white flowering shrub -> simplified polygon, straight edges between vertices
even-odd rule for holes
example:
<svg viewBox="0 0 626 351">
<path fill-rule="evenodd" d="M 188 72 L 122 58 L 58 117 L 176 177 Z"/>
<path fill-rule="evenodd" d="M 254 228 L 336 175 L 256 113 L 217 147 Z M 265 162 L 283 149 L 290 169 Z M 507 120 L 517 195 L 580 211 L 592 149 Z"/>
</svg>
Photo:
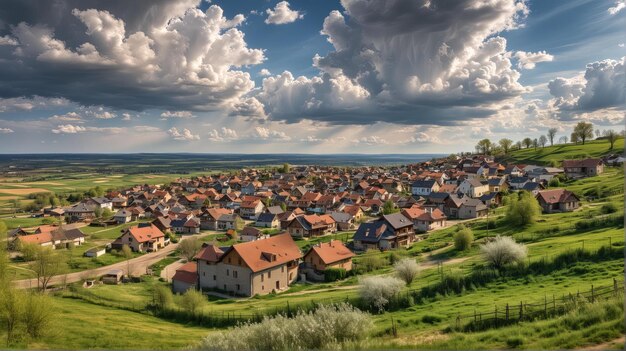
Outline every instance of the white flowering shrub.
<svg viewBox="0 0 626 351">
<path fill-rule="evenodd" d="M 396 277 L 390 276 L 373 276 L 369 277 L 361 278 L 359 285 L 359 294 L 364 303 L 378 309 L 379 311 L 383 311 L 385 307 L 393 296 L 400 292 L 405 285 L 404 281 Z"/>
<path fill-rule="evenodd" d="M 401 279 L 408 285 L 414 280 L 418 273 L 418 266 L 414 258 L 405 258 L 398 261 L 394 264 L 394 270 L 397 276 Z"/>
<path fill-rule="evenodd" d="M 514 239 L 510 237 L 497 236 L 495 239 L 481 246 L 480 249 L 482 255 L 486 262 L 498 269 L 508 264 L 516 262 L 522 262 L 527 256 L 527 248 L 522 244 L 516 243 Z"/>
<path fill-rule="evenodd" d="M 261 350 L 266 351 L 332 349 L 340 349 L 348 345 L 352 346 L 366 336 L 372 324 L 368 314 L 357 309 L 348 304 L 343 303 L 338 305 L 328 306 L 322 306 L 315 311 L 306 313 L 300 312 L 293 318 L 288 318 L 284 316 L 266 317 L 261 323 L 246 323 L 228 330 L 211 334 L 202 341 L 199 350 L 206 350 L 226 351 L 233 350 Z"/>
</svg>

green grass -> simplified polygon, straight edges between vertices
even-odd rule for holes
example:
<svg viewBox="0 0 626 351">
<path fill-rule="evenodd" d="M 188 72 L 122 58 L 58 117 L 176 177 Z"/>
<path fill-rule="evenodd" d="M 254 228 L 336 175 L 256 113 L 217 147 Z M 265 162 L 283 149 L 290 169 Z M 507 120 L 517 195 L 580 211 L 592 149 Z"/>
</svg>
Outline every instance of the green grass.
<svg viewBox="0 0 626 351">
<path fill-rule="evenodd" d="M 589 157 L 600 157 L 610 153 L 619 154 L 623 153 L 624 147 L 624 139 L 620 139 L 616 141 L 613 150 L 610 150 L 610 144 L 605 140 L 597 140 L 587 141 L 584 145 L 580 144 L 560 144 L 543 148 L 539 147 L 537 149 L 531 148 L 514 151 L 503 160 L 509 162 L 531 164 L 537 164 L 550 165 L 555 162 L 559 165 L 565 159 L 573 159 Z"/>
<path fill-rule="evenodd" d="M 73 299 L 54 297 L 53 303 L 56 321 L 48 335 L 41 340 L 22 344 L 19 348 L 38 349 L 154 349 L 182 349 L 194 344 L 209 333 L 209 329 L 169 322 L 148 315 L 95 305 Z"/>
</svg>

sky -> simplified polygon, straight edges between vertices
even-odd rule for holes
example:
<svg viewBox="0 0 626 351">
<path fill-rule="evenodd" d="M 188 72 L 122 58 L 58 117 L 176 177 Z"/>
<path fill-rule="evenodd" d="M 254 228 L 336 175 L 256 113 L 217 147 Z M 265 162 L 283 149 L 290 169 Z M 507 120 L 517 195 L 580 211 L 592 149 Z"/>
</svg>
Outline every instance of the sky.
<svg viewBox="0 0 626 351">
<path fill-rule="evenodd" d="M 477 140 L 538 138 L 553 127 L 558 129 L 557 138 L 569 136 L 574 125 L 581 121 L 592 122 L 597 130 L 623 130 L 626 105 L 626 0 L 340 0 L 236 0 L 134 0 L 59 0 L 43 2 L 36 0 L 4 0 L 0 6 L 0 153 L 96 152 L 101 153 L 168 152 L 235 153 L 447 153 L 473 150 Z"/>
</svg>

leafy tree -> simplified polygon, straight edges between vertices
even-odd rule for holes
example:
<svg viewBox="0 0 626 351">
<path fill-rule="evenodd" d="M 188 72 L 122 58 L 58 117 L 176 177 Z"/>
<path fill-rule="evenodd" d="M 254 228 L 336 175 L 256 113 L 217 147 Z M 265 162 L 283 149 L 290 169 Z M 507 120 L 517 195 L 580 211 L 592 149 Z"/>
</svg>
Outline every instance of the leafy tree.
<svg viewBox="0 0 626 351">
<path fill-rule="evenodd" d="M 554 143 L 554 139 L 558 130 L 556 129 L 558 128 L 550 128 L 548 131 L 548 138 L 550 142 L 550 144 L 552 147 Z"/>
<path fill-rule="evenodd" d="M 414 280 L 417 275 L 418 271 L 418 266 L 414 258 L 404 258 L 394 263 L 394 270 L 397 276 L 401 279 L 408 285 Z"/>
<path fill-rule="evenodd" d="M 0 299 L 0 319 L 3 323 L 6 334 L 6 345 L 9 346 L 17 339 L 16 330 L 23 317 L 23 313 L 25 306 L 24 293 L 13 288 L 6 281 L 4 286 L 0 286 L 0 294 L 2 295 L 2 299 Z"/>
<path fill-rule="evenodd" d="M 559 138 L 559 143 L 564 144 L 566 144 L 568 142 L 568 138 L 567 136 L 563 136 Z"/>
<path fill-rule="evenodd" d="M 488 139 L 482 139 L 477 143 L 476 148 L 481 154 L 489 154 L 491 150 L 492 146 L 492 142 Z"/>
<path fill-rule="evenodd" d="M 474 239 L 473 233 L 471 229 L 466 227 L 464 227 L 455 233 L 454 238 L 454 242 L 455 248 L 459 251 L 463 251 L 468 250 L 471 246 Z"/>
<path fill-rule="evenodd" d="M 281 170 L 282 173 L 290 173 L 290 167 L 289 163 L 284 163 Z"/>
<path fill-rule="evenodd" d="M 282 210 L 282 211 L 286 212 L 287 211 L 287 207 L 285 203 L 283 201 L 282 203 L 281 201 L 280 206 Z"/>
<path fill-rule="evenodd" d="M 547 143 L 548 139 L 545 135 L 541 135 L 539 139 L 539 143 L 542 147 L 543 149 Z"/>
<path fill-rule="evenodd" d="M 530 146 L 531 146 L 533 142 L 532 139 L 527 137 L 522 140 L 522 143 L 527 150 Z"/>
<path fill-rule="evenodd" d="M 36 339 L 42 337 L 45 333 L 51 329 L 54 311 L 47 296 L 31 293 L 29 293 L 26 298 L 25 306 L 23 309 L 23 320 L 27 334 L 32 338 Z"/>
<path fill-rule="evenodd" d="M 581 121 L 575 126 L 574 131 L 578 138 L 582 143 L 584 145 L 586 140 L 592 138 L 593 138 L 593 126 L 592 124 L 587 122 Z"/>
<path fill-rule="evenodd" d="M 500 140 L 498 142 L 504 153 L 504 154 L 508 154 L 509 151 L 513 142 L 512 140 L 507 138 L 504 138 Z"/>
<path fill-rule="evenodd" d="M 514 239 L 510 237 L 503 237 L 498 235 L 495 239 L 485 244 L 480 247 L 481 253 L 486 262 L 495 268 L 499 269 L 510 263 L 519 262 L 523 262 L 527 255 L 527 248 L 522 244 L 516 243 Z"/>
<path fill-rule="evenodd" d="M 575 144 L 577 144 L 579 141 L 579 137 L 577 133 L 576 132 L 572 132 L 570 137 L 570 141 Z"/>
<path fill-rule="evenodd" d="M 9 262 L 7 252 L 7 227 L 5 223 L 0 220 L 0 286 L 5 286 L 4 282 L 8 281 L 8 268 Z"/>
<path fill-rule="evenodd" d="M 535 150 L 536 150 L 538 146 L 539 143 L 537 138 L 535 138 L 534 140 L 533 138 L 532 145 Z"/>
<path fill-rule="evenodd" d="M 166 286 L 162 285 L 157 285 L 153 290 L 153 304 L 158 310 L 163 310 L 173 305 L 174 301 L 173 299 L 173 295 L 170 289 Z"/>
<path fill-rule="evenodd" d="M 191 261 L 196 254 L 201 248 L 201 243 L 194 237 L 182 240 L 178 246 L 178 249 L 183 257 L 189 261 Z"/>
<path fill-rule="evenodd" d="M 515 146 L 517 150 L 521 150 L 522 148 L 522 143 L 521 141 L 517 141 L 515 144 Z"/>
<path fill-rule="evenodd" d="M 234 226 L 236 231 L 241 231 L 245 225 L 245 221 L 241 218 L 242 217 L 236 216 L 234 222 Z"/>
<path fill-rule="evenodd" d="M 104 208 L 101 214 L 102 218 L 109 218 L 113 216 L 115 214 L 108 208 Z"/>
<path fill-rule="evenodd" d="M 549 182 L 549 186 L 552 187 L 558 187 L 560 186 L 560 182 L 558 178 L 557 177 L 553 177 Z"/>
<path fill-rule="evenodd" d="M 205 299 L 203 295 L 198 291 L 193 289 L 189 289 L 182 295 L 181 305 L 185 310 L 191 314 L 195 314 L 200 307 L 203 303 Z"/>
<path fill-rule="evenodd" d="M 386 215 L 394 213 L 399 212 L 399 209 L 397 208 L 392 200 L 387 200 L 383 205 L 382 212 Z"/>
<path fill-rule="evenodd" d="M 505 218 L 510 224 L 517 226 L 526 226 L 535 222 L 535 221 L 541 214 L 541 208 L 537 200 L 530 192 L 524 191 L 510 194 L 507 199 L 508 206 Z"/>
<path fill-rule="evenodd" d="M 620 134 L 613 130 L 605 130 L 604 132 L 604 136 L 610 144 L 610 149 L 612 150 L 614 147 L 615 142 L 616 142 L 618 138 L 619 140 Z"/>
</svg>

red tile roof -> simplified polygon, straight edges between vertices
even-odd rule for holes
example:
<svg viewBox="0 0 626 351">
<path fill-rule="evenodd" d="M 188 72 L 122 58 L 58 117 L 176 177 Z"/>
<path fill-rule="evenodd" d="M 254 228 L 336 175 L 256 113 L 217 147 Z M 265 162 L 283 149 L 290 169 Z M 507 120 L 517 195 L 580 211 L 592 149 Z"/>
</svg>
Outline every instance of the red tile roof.
<svg viewBox="0 0 626 351">
<path fill-rule="evenodd" d="M 189 284 L 193 284 L 197 283 L 197 262 L 188 262 L 176 270 L 176 272 L 171 280 L 181 281 Z"/>
<path fill-rule="evenodd" d="M 310 254 L 311 252 L 315 252 L 326 265 L 330 264 L 346 259 L 353 257 L 354 253 L 352 252 L 339 241 L 337 240 L 332 240 L 326 243 L 321 243 L 312 247 L 309 251 L 305 256 Z"/>
<path fill-rule="evenodd" d="M 289 233 L 283 233 L 266 239 L 233 245 L 232 250 L 236 252 L 243 260 L 248 267 L 254 272 L 258 272 L 266 269 L 284 264 L 302 258 L 302 254 Z"/>
</svg>

